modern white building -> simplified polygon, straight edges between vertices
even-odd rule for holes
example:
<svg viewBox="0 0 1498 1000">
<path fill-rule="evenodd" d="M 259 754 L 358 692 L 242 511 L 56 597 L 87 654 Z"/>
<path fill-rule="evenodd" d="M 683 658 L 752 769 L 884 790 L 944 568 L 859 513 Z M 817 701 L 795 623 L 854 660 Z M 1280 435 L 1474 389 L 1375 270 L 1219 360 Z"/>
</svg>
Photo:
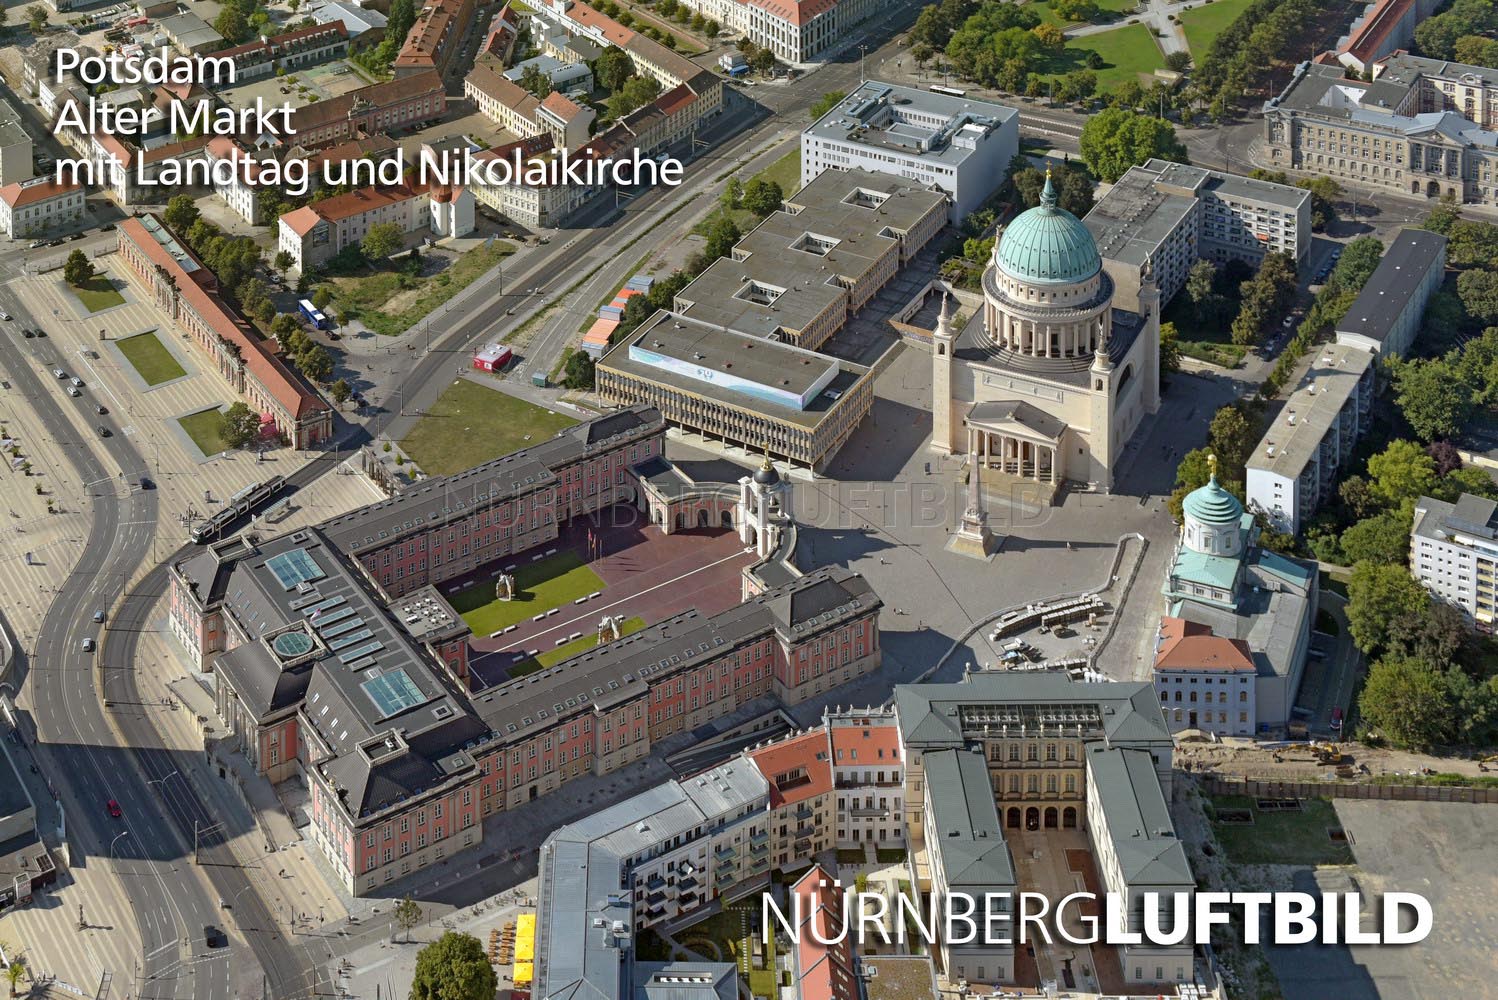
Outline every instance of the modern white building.
<svg viewBox="0 0 1498 1000">
<path fill-rule="evenodd" d="M 1388 356 L 1400 356 L 1407 353 L 1419 331 L 1426 304 L 1444 278 L 1447 238 L 1439 234 L 1419 229 L 1404 229 L 1399 233 L 1382 257 L 1378 266 L 1336 328 L 1336 343 Z"/>
<path fill-rule="evenodd" d="M 1374 355 L 1363 349 L 1337 344 L 1324 345 L 1304 377 L 1267 430 L 1246 464 L 1246 492 L 1249 509 L 1263 513 L 1275 530 L 1298 535 L 1311 514 L 1333 494 L 1339 469 L 1350 457 L 1358 438 L 1368 425 L 1375 380 Z"/>
<path fill-rule="evenodd" d="M 37 177 L 23 182 L 8 184 L 0 188 L 0 231 L 10 238 L 28 237 L 78 222 L 83 218 L 86 202 L 84 188 L 75 184 L 58 184 L 50 177 Z"/>
<path fill-rule="evenodd" d="M 801 183 L 803 187 L 826 169 L 857 169 L 890 175 L 950 194 L 952 201 L 949 220 L 955 224 L 980 207 L 1001 183 L 1018 148 L 1018 113 L 1013 108 L 981 100 L 956 97 L 871 80 L 862 84 L 801 134 Z"/>
<path fill-rule="evenodd" d="M 1498 502 L 1463 493 L 1454 504 L 1422 496 L 1415 506 L 1410 541 L 1410 565 L 1412 575 L 1436 597 L 1461 609 L 1478 622 L 1491 625 L 1498 616 Z"/>
<path fill-rule="evenodd" d="M 1116 269 L 1141 269 L 1147 259 L 1153 263 L 1162 303 L 1167 303 L 1184 285 L 1191 266 L 1203 258 L 1219 264 L 1238 258 L 1256 267 L 1267 252 L 1286 253 L 1299 264 L 1309 251 L 1312 235 L 1310 192 L 1298 188 L 1154 158 L 1132 168 L 1106 192 L 1083 220 L 1092 233 L 1102 256 Z"/>
</svg>

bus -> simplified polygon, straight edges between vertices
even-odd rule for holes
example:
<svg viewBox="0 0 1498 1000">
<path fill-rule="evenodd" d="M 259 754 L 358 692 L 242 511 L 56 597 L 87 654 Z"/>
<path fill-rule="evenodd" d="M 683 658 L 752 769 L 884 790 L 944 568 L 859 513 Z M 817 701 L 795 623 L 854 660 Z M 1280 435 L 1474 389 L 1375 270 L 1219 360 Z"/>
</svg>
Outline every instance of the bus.
<svg viewBox="0 0 1498 1000">
<path fill-rule="evenodd" d="M 954 97 L 965 97 L 967 92 L 963 89 L 949 87 L 937 85 L 932 85 L 928 88 L 931 92 Z"/>
<path fill-rule="evenodd" d="M 298 303 L 299 309 L 303 317 L 317 330 L 327 330 L 329 326 L 328 321 L 324 313 L 315 307 L 309 299 L 300 299 Z"/>
<path fill-rule="evenodd" d="M 193 542 L 199 544 L 215 540 L 225 534 L 228 528 L 241 518 L 250 514 L 284 490 L 287 482 L 283 476 L 276 476 L 264 482 L 250 485 L 231 496 L 217 513 L 193 526 L 189 534 Z"/>
</svg>

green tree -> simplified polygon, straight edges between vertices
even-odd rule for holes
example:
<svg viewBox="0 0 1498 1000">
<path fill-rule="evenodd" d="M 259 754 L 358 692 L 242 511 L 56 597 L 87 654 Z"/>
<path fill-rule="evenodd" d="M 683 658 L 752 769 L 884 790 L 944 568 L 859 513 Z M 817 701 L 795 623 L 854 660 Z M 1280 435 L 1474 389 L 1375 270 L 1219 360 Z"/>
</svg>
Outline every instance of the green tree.
<svg viewBox="0 0 1498 1000">
<path fill-rule="evenodd" d="M 1371 655 L 1385 647 L 1388 637 L 1389 624 L 1401 616 L 1423 614 L 1430 606 L 1430 598 L 1422 586 L 1411 577 L 1407 568 L 1402 565 L 1364 561 L 1354 565 L 1349 581 L 1346 613 L 1351 636 L 1360 650 Z"/>
<path fill-rule="evenodd" d="M 1485 324 L 1498 323 L 1498 272 L 1486 270 L 1467 270 L 1458 275 L 1457 286 L 1458 295 L 1463 305 L 1471 316 Z"/>
<path fill-rule="evenodd" d="M 600 54 L 593 64 L 594 76 L 599 85 L 612 93 L 620 91 L 633 74 L 633 66 L 626 52 L 622 48 L 610 47 Z"/>
<path fill-rule="evenodd" d="M 418 952 L 410 996 L 412 1000 L 493 1000 L 497 987 L 496 976 L 480 941 L 471 935 L 449 931 Z"/>
<path fill-rule="evenodd" d="M 616 118 L 621 118 L 633 111 L 655 100 L 660 95 L 660 85 L 653 77 L 635 76 L 628 79 L 622 88 L 613 94 L 608 100 L 609 109 Z"/>
<path fill-rule="evenodd" d="M 41 35 L 46 28 L 48 19 L 48 10 L 40 4 L 34 4 L 26 9 L 28 27 L 34 35 Z"/>
<path fill-rule="evenodd" d="M 847 96 L 845 92 L 840 90 L 825 93 L 811 106 L 810 115 L 813 121 L 820 119 L 834 108 Z"/>
<path fill-rule="evenodd" d="M 185 193 L 170 198 L 161 218 L 173 232 L 186 237 L 201 216 L 193 197 Z"/>
<path fill-rule="evenodd" d="M 703 253 L 713 260 L 727 256 L 742 235 L 731 217 L 721 214 L 710 223 Z"/>
<path fill-rule="evenodd" d="M 568 356 L 564 368 L 563 384 L 566 388 L 578 390 L 592 389 L 595 384 L 595 361 L 586 351 L 574 350 Z"/>
<path fill-rule="evenodd" d="M 324 310 L 332 303 L 332 293 L 325 285 L 321 285 L 312 292 L 311 300 L 315 308 L 319 310 Z"/>
<path fill-rule="evenodd" d="M 1391 367 L 1397 405 L 1417 435 L 1426 442 L 1453 437 L 1462 432 L 1475 407 L 1472 389 L 1459 367 L 1443 359 L 1425 360 L 1399 360 Z"/>
<path fill-rule="evenodd" d="M 1383 451 L 1369 458 L 1367 464 L 1371 488 L 1374 494 L 1387 505 L 1392 506 L 1407 500 L 1413 500 L 1428 492 L 1435 481 L 1434 461 L 1420 446 L 1408 440 L 1399 439 L 1391 442 Z"/>
<path fill-rule="evenodd" d="M 1099 9 L 1095 0 L 1053 0 L 1051 11 L 1064 20 L 1075 22 L 1089 21 L 1098 15 Z"/>
<path fill-rule="evenodd" d="M 553 92 L 552 80 L 533 63 L 524 67 L 519 83 L 520 87 L 530 93 L 538 99 L 544 99 Z"/>
<path fill-rule="evenodd" d="M 277 270 L 283 273 L 288 272 L 295 262 L 289 251 L 283 250 L 279 250 L 273 259 L 273 263 Z"/>
<path fill-rule="evenodd" d="M 1219 461 L 1220 479 L 1235 481 L 1243 480 L 1245 467 L 1259 438 L 1261 431 L 1258 419 L 1249 415 L 1242 405 L 1231 404 L 1222 407 L 1216 412 L 1209 426 L 1208 437 L 1209 446 Z"/>
<path fill-rule="evenodd" d="M 283 353 L 289 355 L 291 338 L 296 333 L 300 332 L 300 326 L 295 315 L 282 313 L 272 321 L 271 331 Z"/>
<path fill-rule="evenodd" d="M 1165 59 L 1166 68 L 1174 72 L 1183 73 L 1190 69 L 1192 58 L 1189 52 L 1178 50 L 1166 54 Z"/>
<path fill-rule="evenodd" d="M 1336 218 L 1335 201 L 1342 193 L 1341 186 L 1334 180 L 1324 175 L 1319 175 L 1314 177 L 1301 179 L 1295 182 L 1295 186 L 1311 192 L 1312 230 L 1321 231 Z"/>
<path fill-rule="evenodd" d="M 1178 332 L 1174 323 L 1166 321 L 1160 325 L 1160 339 L 1159 360 L 1161 373 L 1179 372 L 1181 365 L 1181 355 Z"/>
<path fill-rule="evenodd" d="M 1447 686 L 1440 672 L 1427 663 L 1416 659 L 1390 658 L 1376 662 L 1370 670 L 1359 700 L 1359 710 L 1363 721 L 1398 747 L 1419 750 L 1427 749 L 1449 739 L 1451 714 L 1447 699 Z"/>
<path fill-rule="evenodd" d="M 213 27 L 228 43 L 237 45 L 247 40 L 253 32 L 246 15 L 235 6 L 224 6 L 213 23 Z"/>
<path fill-rule="evenodd" d="M 410 931 L 419 924 L 422 918 L 422 908 L 408 894 L 397 903 L 394 912 L 394 918 L 397 925 L 405 934 L 408 942 Z"/>
<path fill-rule="evenodd" d="M 1107 182 L 1114 182 L 1132 166 L 1141 164 L 1153 157 L 1187 163 L 1186 150 L 1177 138 L 1173 127 L 1164 121 L 1117 108 L 1109 108 L 1091 117 L 1083 127 L 1080 142 L 1081 155 L 1092 174 Z"/>
<path fill-rule="evenodd" d="M 386 40 L 391 41 L 397 50 L 403 43 L 415 21 L 416 15 L 416 0 L 392 0 L 387 18 L 386 31 Z"/>
<path fill-rule="evenodd" d="M 1465 35 L 1458 39 L 1454 47 L 1454 59 L 1459 63 L 1490 68 L 1498 68 L 1498 40 L 1477 35 Z"/>
<path fill-rule="evenodd" d="M 1407 558 L 1413 505 L 1407 502 L 1399 507 L 1359 521 L 1347 528 L 1340 537 L 1339 544 L 1346 560 L 1354 563 L 1365 560 L 1376 562 L 1403 565 Z"/>
<path fill-rule="evenodd" d="M 1071 161 L 1052 165 L 1052 184 L 1057 194 L 1058 206 L 1081 219 L 1092 209 L 1094 182 L 1084 169 Z M 1036 167 L 1025 165 L 1012 172 L 1011 179 L 1022 202 L 1029 208 L 1039 204 L 1045 181 L 1045 173 Z"/>
<path fill-rule="evenodd" d="M 87 285 L 93 277 L 95 270 L 86 253 L 80 249 L 73 249 L 66 259 L 63 270 L 64 279 L 67 284 L 76 288 L 81 288 Z"/>
<path fill-rule="evenodd" d="M 727 212 L 741 207 L 744 190 L 743 184 L 736 177 L 732 177 L 728 182 L 719 199 L 722 206 Z"/>
<path fill-rule="evenodd" d="M 760 218 L 764 218 L 780 208 L 785 196 L 778 182 L 755 177 L 745 186 L 742 201 L 742 206 Z"/>
<path fill-rule="evenodd" d="M 333 383 L 329 389 L 330 394 L 336 403 L 341 405 L 347 401 L 352 395 L 352 389 L 348 382 L 344 379 L 340 378 Z"/>
<path fill-rule="evenodd" d="M 326 348 L 319 345 L 315 345 L 297 356 L 297 364 L 299 368 L 306 377 L 319 383 L 325 382 L 332 373 L 334 366 L 333 358 Z"/>
<path fill-rule="evenodd" d="M 5 969 L 5 975 L 9 988 L 11 998 L 18 996 L 20 985 L 27 975 L 25 960 L 19 957 L 12 957 Z"/>
<path fill-rule="evenodd" d="M 219 417 L 219 437 L 229 448 L 242 448 L 254 440 L 260 432 L 260 420 L 258 414 L 251 410 L 248 405 L 241 401 L 231 404 Z"/>
<path fill-rule="evenodd" d="M 1053 52 L 1058 52 L 1065 46 L 1065 36 L 1061 28 L 1057 25 L 1049 23 L 1043 23 L 1033 28 L 1032 32 L 1045 48 Z"/>
<path fill-rule="evenodd" d="M 404 233 L 399 224 L 392 222 L 382 222 L 370 226 L 360 244 L 362 254 L 372 262 L 385 260 L 400 250 L 404 242 Z"/>
<path fill-rule="evenodd" d="M 1482 221 L 1461 220 L 1452 224 L 1448 232 L 1448 262 L 1455 267 L 1491 267 L 1498 259 L 1498 226 Z"/>
</svg>

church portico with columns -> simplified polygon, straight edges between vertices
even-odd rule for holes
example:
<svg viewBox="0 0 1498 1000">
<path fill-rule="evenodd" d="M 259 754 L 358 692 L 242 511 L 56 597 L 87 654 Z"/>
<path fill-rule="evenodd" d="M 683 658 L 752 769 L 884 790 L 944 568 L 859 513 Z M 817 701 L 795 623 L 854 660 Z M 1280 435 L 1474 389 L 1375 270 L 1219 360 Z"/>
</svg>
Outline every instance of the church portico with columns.
<svg viewBox="0 0 1498 1000">
<path fill-rule="evenodd" d="M 1113 488 L 1117 459 L 1144 419 L 1159 408 L 1159 295 L 1151 266 L 1144 269 L 1137 312 L 1114 307 L 1117 286 L 1085 224 L 1058 206 L 1055 190 L 1048 178 L 1039 206 L 1021 214 L 1004 229 L 982 278 L 983 306 L 962 329 L 955 328 L 946 304 L 932 336 L 933 380 L 933 451 L 968 455 L 999 486 L 1009 477 L 1046 486 L 1051 497 L 1067 482 L 1106 492 Z"/>
</svg>

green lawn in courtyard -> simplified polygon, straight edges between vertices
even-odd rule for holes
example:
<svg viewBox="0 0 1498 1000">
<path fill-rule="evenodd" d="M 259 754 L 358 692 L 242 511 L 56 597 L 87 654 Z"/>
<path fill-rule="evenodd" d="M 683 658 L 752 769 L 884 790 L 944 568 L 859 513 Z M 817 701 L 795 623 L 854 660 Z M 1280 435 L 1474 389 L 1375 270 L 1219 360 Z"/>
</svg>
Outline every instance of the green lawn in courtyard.
<svg viewBox="0 0 1498 1000">
<path fill-rule="evenodd" d="M 467 379 L 459 379 L 429 408 L 401 443 L 402 447 L 427 475 L 449 475 L 547 439 L 577 422 L 568 417 Z"/>
<path fill-rule="evenodd" d="M 153 386 L 185 376 L 186 372 L 161 342 L 154 330 L 128 337 L 117 342 L 116 346 L 140 376 L 148 385 Z"/>
<path fill-rule="evenodd" d="M 568 551 L 533 563 L 524 563 L 515 570 L 515 598 L 506 602 L 495 598 L 495 581 L 485 580 L 449 598 L 450 602 L 477 636 L 487 636 L 510 625 L 519 623 L 549 610 L 571 604 L 574 600 L 604 588 L 604 583 L 574 552 Z"/>
<path fill-rule="evenodd" d="M 1248 350 L 1247 346 L 1232 344 L 1229 327 L 1211 327 L 1198 324 L 1188 296 L 1182 291 L 1173 297 L 1161 314 L 1162 322 L 1175 323 L 1178 336 L 1177 342 L 1182 355 L 1230 369 L 1235 368 L 1243 362 Z"/>
<path fill-rule="evenodd" d="M 228 450 L 228 445 L 219 437 L 219 430 L 221 417 L 219 409 L 207 409 L 184 417 L 178 418 L 178 422 L 194 443 L 205 456 L 211 456 Z"/>
<path fill-rule="evenodd" d="M 1194 58 L 1199 61 L 1205 59 L 1216 37 L 1241 15 L 1249 5 L 1250 0 L 1214 0 L 1210 4 L 1197 1 L 1191 4 L 1192 9 L 1177 8 L 1176 13 Z"/>
<path fill-rule="evenodd" d="M 576 640 L 543 652 L 509 668 L 508 673 L 511 678 L 521 677 L 556 664 L 594 648 L 597 644 L 597 635 L 596 631 Z M 642 630 L 647 624 L 643 618 L 636 616 L 625 619 L 620 626 L 620 634 L 621 638 Z"/>
<path fill-rule="evenodd" d="M 1254 799 L 1244 796 L 1212 796 L 1213 831 L 1229 859 L 1236 864 L 1334 865 L 1353 863 L 1352 851 L 1348 843 L 1332 841 L 1328 831 L 1342 826 L 1330 801 L 1318 799 L 1302 800 L 1300 810 L 1261 810 Z M 1252 812 L 1253 823 L 1224 823 L 1224 814 L 1231 810 Z"/>
<path fill-rule="evenodd" d="M 92 314 L 112 307 L 124 304 L 125 300 L 123 296 L 114 286 L 108 277 L 103 275 L 95 275 L 82 287 L 65 283 L 68 289 Z"/>
<path fill-rule="evenodd" d="M 1068 40 L 1063 54 L 1053 61 L 1052 71 L 1058 74 L 1085 67 L 1086 54 L 1089 50 L 1097 52 L 1104 62 L 1103 68 L 1096 70 L 1099 94 L 1106 95 L 1110 89 L 1128 80 L 1139 80 L 1141 74 L 1148 75 L 1164 67 L 1163 54 L 1147 27 L 1141 24 L 1133 24 Z"/>
</svg>

